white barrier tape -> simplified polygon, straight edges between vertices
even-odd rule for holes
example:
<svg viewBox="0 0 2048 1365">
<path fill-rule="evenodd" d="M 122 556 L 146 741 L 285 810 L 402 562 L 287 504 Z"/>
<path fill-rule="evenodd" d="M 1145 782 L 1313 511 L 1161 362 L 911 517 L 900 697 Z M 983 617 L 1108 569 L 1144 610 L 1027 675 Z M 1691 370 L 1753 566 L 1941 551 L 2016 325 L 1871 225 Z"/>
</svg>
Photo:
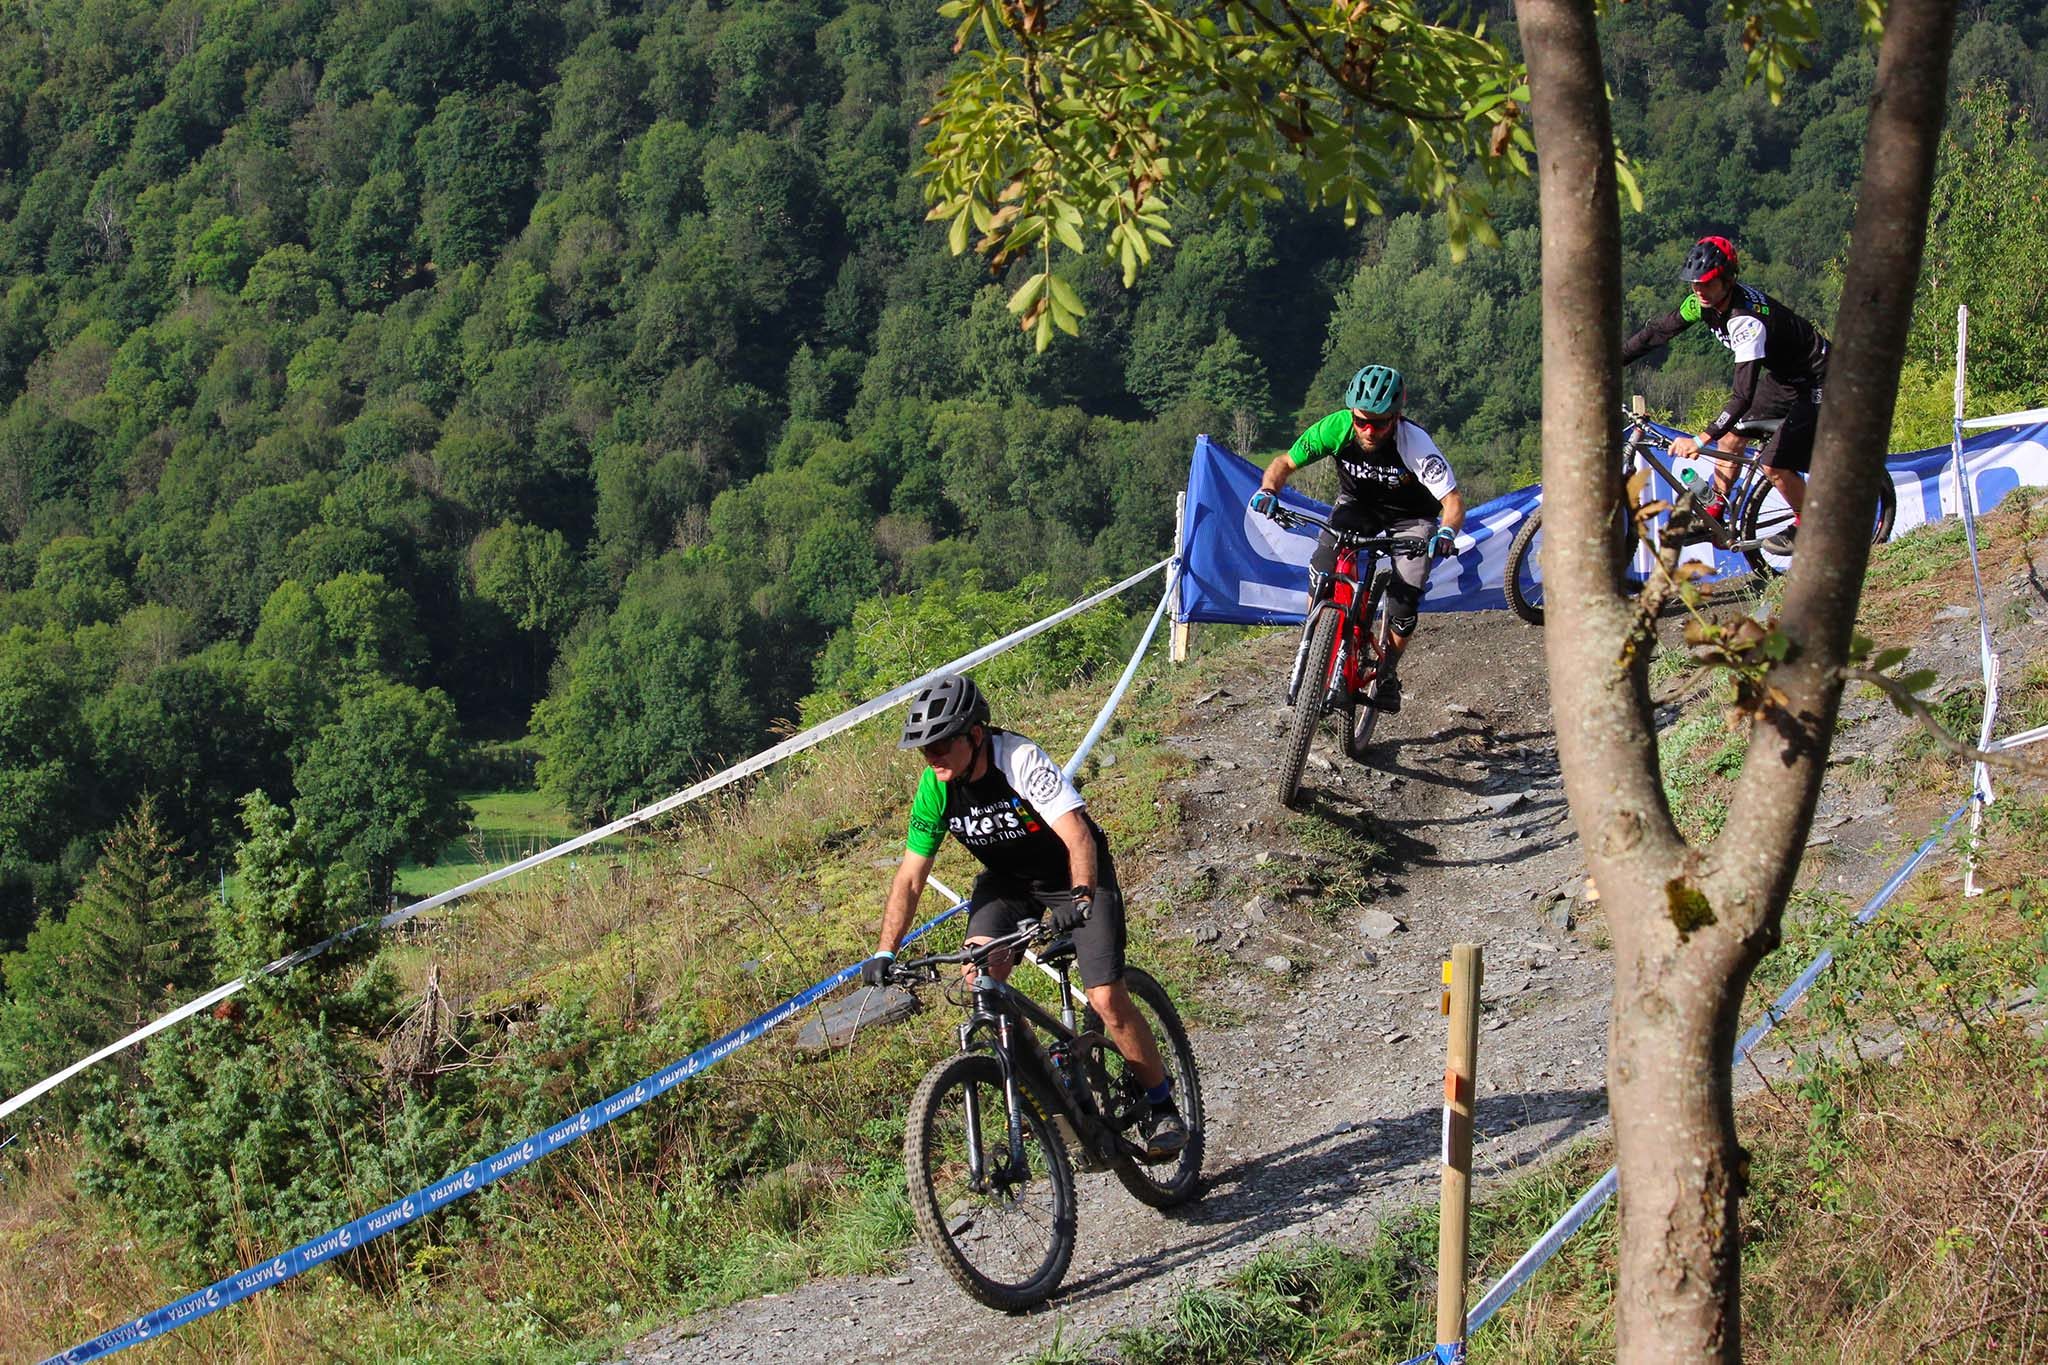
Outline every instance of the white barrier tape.
<svg viewBox="0 0 2048 1365">
<path fill-rule="evenodd" d="M 536 1135 L 280 1255 L 109 1331 L 43 1363 L 49 1365 L 95 1359 L 182 1326 L 304 1272 L 350 1248 L 381 1237 L 509 1175 L 643 1105 L 747 1045 L 858 974 L 860 963 L 845 967 L 678 1062 Z M 1070 778 L 1081 766 L 1128 691 L 1175 587 L 1171 572 L 1167 588 L 1149 626 L 1091 728 L 1064 768 Z M 938 878 L 927 883 L 954 905 L 912 931 L 903 942 L 910 943 L 966 909 L 968 903 Z M 1059 973 L 1036 962 L 1055 981 Z"/>
<path fill-rule="evenodd" d="M 1466 1316 L 1465 1334 L 1468 1339 L 1559 1250 L 1565 1241 L 1613 1195 L 1617 1187 L 1617 1169 L 1612 1167 L 1514 1263 Z M 1833 950 L 1824 950 L 1766 1011 L 1764 1018 L 1739 1040 L 1731 1062 L 1738 1065 L 1806 992 L 1834 960 Z M 1869 924 L 1970 807 L 1969 802 L 1959 805 L 1871 897 L 1855 918 L 1856 927 Z"/>
<path fill-rule="evenodd" d="M 1174 562 L 1168 557 L 1103 590 L 803 732 L 665 799 L 551 848 L 350 929 L 264 966 L 257 975 L 271 975 L 289 969 L 368 928 L 389 929 L 419 914 L 642 823 L 723 788 L 859 724 L 910 697 L 939 675 L 968 670 L 1123 592 Z M 241 977 L 217 987 L 213 991 L 166 1014 L 0 1103 L 1 1119 L 92 1066 L 131 1047 L 242 990 L 251 978 Z"/>
</svg>

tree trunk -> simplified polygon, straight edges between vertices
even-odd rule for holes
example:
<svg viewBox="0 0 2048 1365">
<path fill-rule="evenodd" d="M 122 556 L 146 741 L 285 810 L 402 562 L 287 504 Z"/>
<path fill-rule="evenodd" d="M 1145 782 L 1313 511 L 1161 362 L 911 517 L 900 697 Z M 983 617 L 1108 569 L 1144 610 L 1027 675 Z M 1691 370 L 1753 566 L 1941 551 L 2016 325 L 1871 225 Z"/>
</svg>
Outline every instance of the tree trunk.
<svg viewBox="0 0 2048 1365">
<path fill-rule="evenodd" d="M 1766 681 L 1784 699 L 1752 720 L 1751 746 L 1723 834 L 1709 850 L 1692 850 L 1675 831 L 1663 793 L 1646 680 L 1647 651 L 1621 666 L 1632 613 L 1612 588 L 1610 530 L 1619 487 L 1619 242 L 1612 141 L 1593 8 L 1589 0 L 1517 0 L 1517 19 L 1530 74 L 1543 238 L 1546 647 L 1566 792 L 1616 942 L 1616 982 L 1610 1029 L 1609 1087 L 1621 1179 L 1617 1356 L 1624 1361 L 1733 1361 L 1740 1358 L 1738 1203 L 1745 1159 L 1734 1135 L 1729 1067 L 1743 993 L 1755 964 L 1774 944 L 1817 796 L 1868 549 L 1867 539 L 1917 275 L 1953 24 L 1953 0 L 1898 0 L 1892 5 L 1874 93 L 1864 181 L 1800 546 L 1781 624 L 1794 650 Z"/>
</svg>

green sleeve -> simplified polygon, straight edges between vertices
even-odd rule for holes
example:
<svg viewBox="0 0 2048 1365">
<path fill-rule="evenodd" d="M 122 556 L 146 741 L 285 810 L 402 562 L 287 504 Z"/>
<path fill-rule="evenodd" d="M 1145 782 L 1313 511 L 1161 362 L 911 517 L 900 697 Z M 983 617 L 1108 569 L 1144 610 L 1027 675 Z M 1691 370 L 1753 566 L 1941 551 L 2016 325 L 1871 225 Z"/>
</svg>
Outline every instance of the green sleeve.
<svg viewBox="0 0 2048 1365">
<path fill-rule="evenodd" d="M 907 850 L 920 856 L 931 857 L 939 850 L 946 832 L 944 817 L 946 805 L 946 786 L 927 767 L 921 777 L 913 802 L 906 842 Z"/>
<path fill-rule="evenodd" d="M 1319 459 L 1337 452 L 1350 437 L 1352 428 L 1350 410 L 1342 410 L 1330 414 L 1303 432 L 1287 453 L 1295 468 L 1303 467 Z"/>
</svg>

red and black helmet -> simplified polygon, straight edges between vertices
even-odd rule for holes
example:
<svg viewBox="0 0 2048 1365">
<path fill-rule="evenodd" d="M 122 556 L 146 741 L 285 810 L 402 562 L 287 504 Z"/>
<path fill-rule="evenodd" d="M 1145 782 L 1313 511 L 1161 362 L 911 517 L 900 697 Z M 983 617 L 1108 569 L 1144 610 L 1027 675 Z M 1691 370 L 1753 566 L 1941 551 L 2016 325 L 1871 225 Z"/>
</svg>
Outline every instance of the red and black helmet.
<svg viewBox="0 0 2048 1365">
<path fill-rule="evenodd" d="M 1680 280 L 1689 283 L 1703 283 L 1725 276 L 1732 277 L 1737 273 L 1738 265 L 1736 249 L 1728 238 L 1717 236 L 1707 236 L 1698 240 L 1688 253 L 1680 270 Z"/>
</svg>

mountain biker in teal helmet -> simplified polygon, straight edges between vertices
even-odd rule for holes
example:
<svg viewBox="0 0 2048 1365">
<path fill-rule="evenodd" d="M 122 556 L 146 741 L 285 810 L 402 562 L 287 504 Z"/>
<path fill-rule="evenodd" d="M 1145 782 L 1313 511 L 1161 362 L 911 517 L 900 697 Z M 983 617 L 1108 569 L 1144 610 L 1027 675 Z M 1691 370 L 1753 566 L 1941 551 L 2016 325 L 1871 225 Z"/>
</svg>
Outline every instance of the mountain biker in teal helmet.
<svg viewBox="0 0 2048 1365">
<path fill-rule="evenodd" d="M 973 945 L 1013 933 L 1020 920 L 1044 918 L 1054 934 L 1071 934 L 1084 991 L 1111 1041 L 1146 1088 L 1151 1112 L 1136 1125 L 1148 1159 L 1160 1159 L 1180 1151 L 1188 1138 L 1155 1037 L 1124 983 L 1125 917 L 1109 844 L 1069 778 L 1041 747 L 1021 735 L 991 727 L 988 704 L 973 679 L 955 673 L 940 677 L 913 697 L 899 747 L 918 749 L 927 764 L 914 797 L 904 852 L 888 893 L 876 952 L 860 968 L 863 984 L 883 985 L 932 872 L 935 856 L 949 832 L 984 865 L 970 897 L 966 944 Z M 991 957 L 990 975 L 1006 980 L 1014 962 Z"/>
<path fill-rule="evenodd" d="M 1315 423 L 1267 467 L 1250 509 L 1269 516 L 1293 471 L 1329 455 L 1336 461 L 1340 490 L 1330 521 L 1337 530 L 1428 539 L 1428 555 L 1394 555 L 1395 579 L 1388 590 L 1393 659 L 1398 660 L 1416 626 L 1429 559 L 1453 556 L 1467 510 L 1454 473 L 1428 432 L 1403 416 L 1406 384 L 1398 369 L 1373 363 L 1358 370 L 1346 388 L 1345 407 Z M 1310 561 L 1311 604 L 1328 591 L 1337 551 L 1336 536 L 1325 530 Z M 1400 710 L 1401 690 L 1397 673 L 1381 681 L 1375 705 L 1389 713 Z"/>
</svg>

